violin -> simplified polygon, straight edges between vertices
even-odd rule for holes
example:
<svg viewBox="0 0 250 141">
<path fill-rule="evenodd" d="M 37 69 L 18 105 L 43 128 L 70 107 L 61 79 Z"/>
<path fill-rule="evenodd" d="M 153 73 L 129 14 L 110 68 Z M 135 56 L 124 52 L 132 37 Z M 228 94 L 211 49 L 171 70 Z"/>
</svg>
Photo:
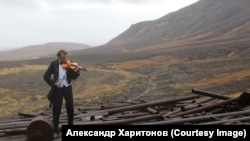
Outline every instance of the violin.
<svg viewBox="0 0 250 141">
<path fill-rule="evenodd" d="M 61 62 L 61 66 L 66 69 L 68 68 L 74 70 L 78 69 L 81 70 L 87 71 L 87 69 L 81 66 L 79 66 L 77 62 L 72 62 L 71 60 L 67 59 L 65 61 Z"/>
</svg>

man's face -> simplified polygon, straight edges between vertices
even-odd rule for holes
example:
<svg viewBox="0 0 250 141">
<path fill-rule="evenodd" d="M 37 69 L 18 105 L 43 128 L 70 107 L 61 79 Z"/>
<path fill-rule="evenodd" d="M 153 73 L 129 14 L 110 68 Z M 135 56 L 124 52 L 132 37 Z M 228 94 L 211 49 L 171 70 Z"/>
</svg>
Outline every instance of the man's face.
<svg viewBox="0 0 250 141">
<path fill-rule="evenodd" d="M 60 62 L 65 62 L 67 59 L 67 55 L 66 55 L 62 53 L 61 53 L 59 57 Z"/>
</svg>

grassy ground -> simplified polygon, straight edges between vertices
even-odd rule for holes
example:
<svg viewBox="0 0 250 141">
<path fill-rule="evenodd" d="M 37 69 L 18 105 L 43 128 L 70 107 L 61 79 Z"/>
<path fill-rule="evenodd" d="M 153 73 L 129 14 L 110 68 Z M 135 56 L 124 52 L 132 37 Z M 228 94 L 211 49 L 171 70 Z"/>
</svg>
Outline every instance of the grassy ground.
<svg viewBox="0 0 250 141">
<path fill-rule="evenodd" d="M 150 99 L 156 98 L 160 98 L 160 96 L 176 95 L 190 92 L 192 88 L 200 88 L 228 95 L 238 94 L 245 90 L 249 87 L 250 69 L 247 58 L 239 59 L 232 58 L 232 52 L 227 59 L 206 59 L 202 60 L 198 59 L 190 59 L 179 57 L 174 57 L 170 55 L 158 55 L 140 59 L 127 61 L 102 63 L 104 64 L 89 67 L 87 72 L 82 72 L 79 78 L 73 82 L 74 95 L 75 101 L 78 105 L 88 105 L 99 104 L 107 102 L 123 101 L 131 99 L 134 100 L 139 100 L 147 95 L 151 95 Z M 43 81 L 43 74 L 48 65 L 29 65 L 27 64 L 14 67 L 4 68 L 0 69 L 0 96 L 2 100 L 0 102 L 0 118 L 15 116 L 18 112 L 35 113 L 48 108 L 48 101 L 46 97 L 50 87 Z"/>
</svg>

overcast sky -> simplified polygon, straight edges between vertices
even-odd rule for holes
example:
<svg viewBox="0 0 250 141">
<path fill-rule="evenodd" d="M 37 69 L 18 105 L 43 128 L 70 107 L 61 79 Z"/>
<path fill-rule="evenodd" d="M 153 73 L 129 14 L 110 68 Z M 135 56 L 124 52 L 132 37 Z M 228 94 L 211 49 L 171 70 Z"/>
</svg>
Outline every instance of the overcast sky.
<svg viewBox="0 0 250 141">
<path fill-rule="evenodd" d="M 50 42 L 64 42 L 81 43 L 93 46 L 101 45 L 106 43 L 126 30 L 133 24 L 144 21 L 154 20 L 162 17 L 162 16 L 198 1 L 199 0 L 0 0 L 0 50 L 18 48 L 30 45 L 42 44 Z"/>
</svg>

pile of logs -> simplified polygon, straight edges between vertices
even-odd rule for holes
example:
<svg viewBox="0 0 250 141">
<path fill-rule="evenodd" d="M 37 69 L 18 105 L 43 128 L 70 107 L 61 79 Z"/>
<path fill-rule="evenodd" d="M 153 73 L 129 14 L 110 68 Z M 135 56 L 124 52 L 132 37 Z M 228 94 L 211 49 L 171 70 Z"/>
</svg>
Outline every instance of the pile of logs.
<svg viewBox="0 0 250 141">
<path fill-rule="evenodd" d="M 138 125 L 164 125 L 175 124 L 182 125 L 230 125 L 241 124 L 248 125 L 250 122 L 250 107 L 246 104 L 239 103 L 239 97 L 233 98 L 219 94 L 197 89 L 192 89 L 192 94 L 174 98 L 169 98 L 146 102 L 144 101 L 136 102 L 116 103 L 94 107 L 83 107 L 76 110 L 74 118 L 74 124 L 79 125 L 113 125 L 117 124 Z M 53 132 L 53 127 L 51 121 L 52 117 L 52 113 L 42 113 L 42 112 L 35 115 L 19 113 L 19 118 L 0 121 L 0 137 L 21 134 L 26 134 L 27 138 L 31 138 L 34 130 L 35 129 L 40 130 L 43 132 Z M 67 114 L 63 110 L 60 119 L 60 125 L 67 124 Z M 50 137 L 52 133 L 46 133 L 46 135 Z M 29 140 L 33 139 L 26 139 Z"/>
</svg>

